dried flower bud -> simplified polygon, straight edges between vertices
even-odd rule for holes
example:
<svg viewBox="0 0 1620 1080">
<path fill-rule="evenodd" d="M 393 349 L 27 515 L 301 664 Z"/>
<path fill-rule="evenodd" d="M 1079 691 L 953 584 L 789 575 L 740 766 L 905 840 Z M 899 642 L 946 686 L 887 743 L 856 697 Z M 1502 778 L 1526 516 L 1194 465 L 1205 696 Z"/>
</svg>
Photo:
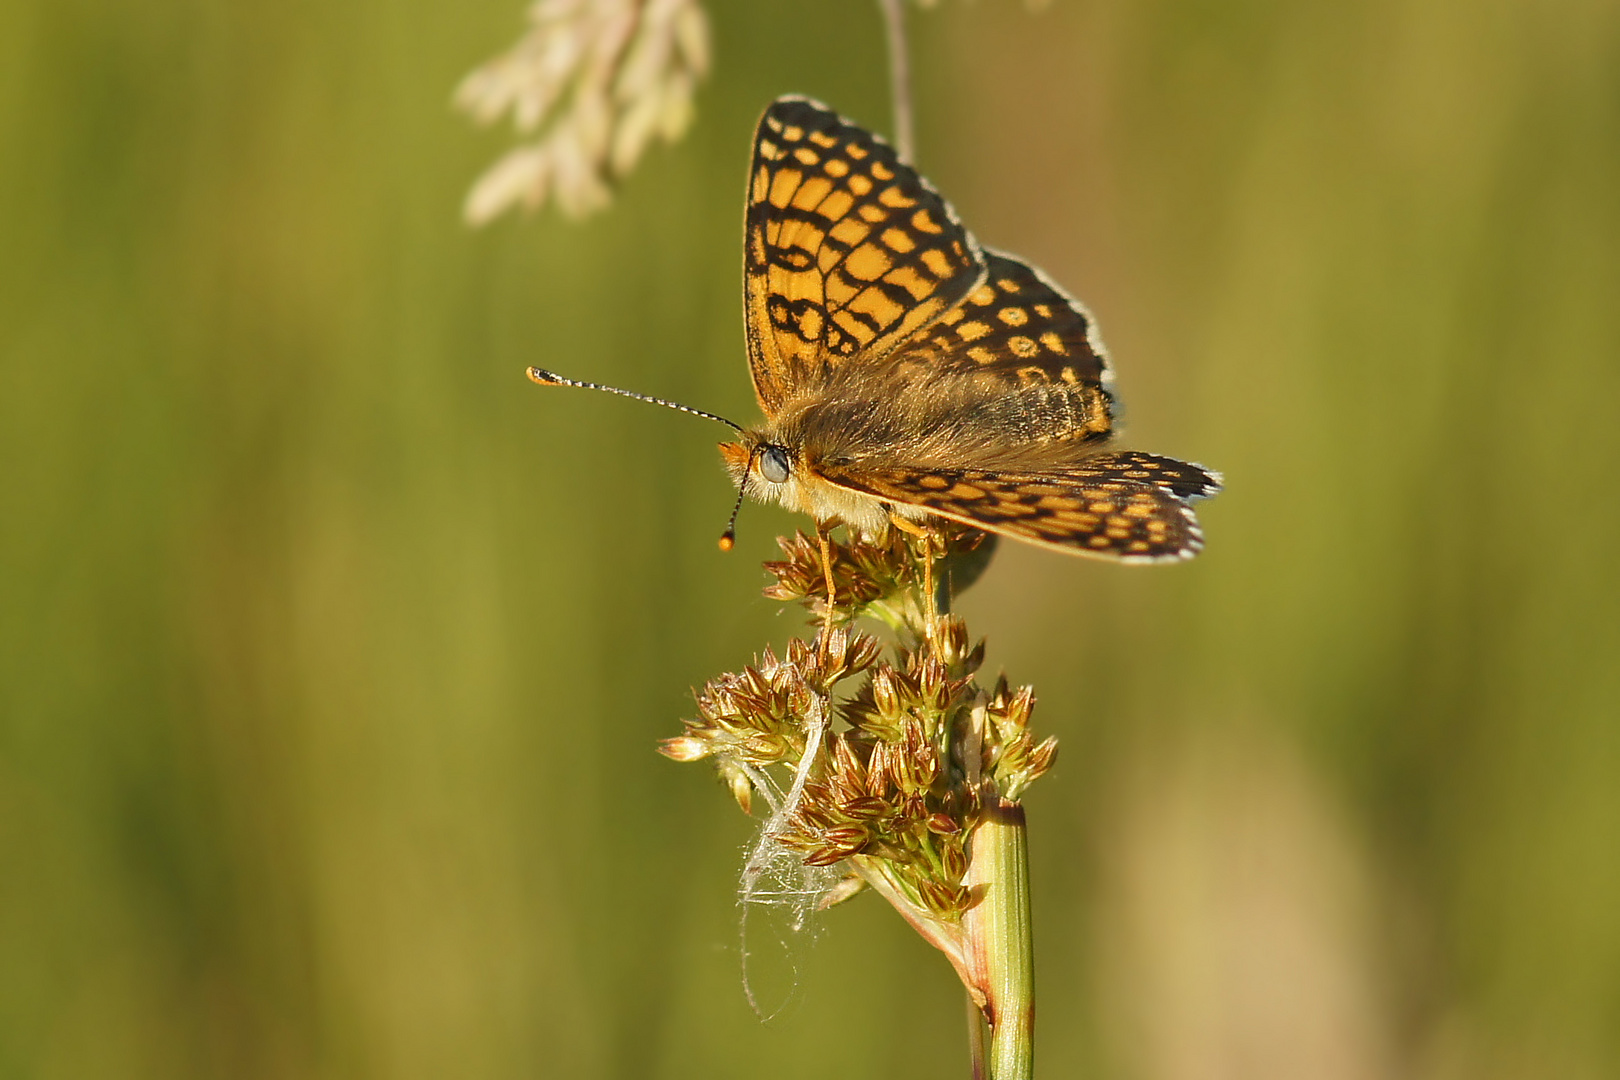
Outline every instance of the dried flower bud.
<svg viewBox="0 0 1620 1080">
<path fill-rule="evenodd" d="M 1055 762 L 1058 751 L 1058 744 L 1055 737 L 1049 736 L 1036 746 L 1031 754 L 1029 770 L 1031 780 L 1037 778 L 1048 770 Z"/>
<path fill-rule="evenodd" d="M 865 889 L 867 882 L 857 874 L 849 874 L 836 885 L 821 896 L 817 902 L 816 906 L 818 910 L 823 910 L 844 902 Z"/>
<path fill-rule="evenodd" d="M 858 796 L 841 804 L 842 811 L 850 817 L 857 820 L 870 820 L 883 816 L 892 809 L 888 801 L 876 796 Z"/>
<path fill-rule="evenodd" d="M 752 782 L 745 770 L 731 762 L 722 762 L 719 766 L 719 776 L 728 787 L 733 797 L 745 815 L 751 813 L 753 790 Z"/>
<path fill-rule="evenodd" d="M 870 838 L 867 830 L 864 826 L 852 825 L 846 825 L 832 828 L 825 831 L 823 838 L 830 844 L 846 848 L 852 853 L 867 843 Z"/>
<path fill-rule="evenodd" d="M 971 645 L 965 623 L 960 617 L 952 615 L 941 618 L 936 625 L 933 642 L 938 660 L 956 676 L 972 675 L 982 661 L 984 649 L 981 642 L 976 649 Z"/>
<path fill-rule="evenodd" d="M 806 866 L 817 867 L 832 866 L 847 859 L 856 852 L 837 847 L 828 846 L 815 849 L 805 856 L 803 861 Z"/>
<path fill-rule="evenodd" d="M 826 908 L 833 907 L 858 894 L 867 886 L 867 880 L 858 874 L 850 874 L 821 895 L 821 899 L 816 901 L 815 907 L 818 912 L 825 912 Z"/>
<path fill-rule="evenodd" d="M 925 904 L 934 914 L 944 917 L 958 916 L 966 907 L 966 892 L 959 885 L 955 886 L 933 881 L 923 881 L 918 890 Z"/>
<path fill-rule="evenodd" d="M 942 767 L 938 751 L 928 735 L 921 720 L 913 718 L 904 726 L 899 761 L 901 774 L 897 781 L 900 787 L 909 792 L 924 792 L 930 790 L 940 778 Z"/>
<path fill-rule="evenodd" d="M 712 752 L 708 744 L 702 740 L 688 735 L 661 740 L 657 751 L 672 760 L 683 762 L 695 761 L 707 756 Z"/>
<path fill-rule="evenodd" d="M 1031 687 L 1023 686 L 999 710 L 992 710 L 991 716 L 998 719 L 997 728 L 1006 731 L 1016 731 L 1026 729 L 1035 705 L 1034 693 Z"/>
<path fill-rule="evenodd" d="M 872 699 L 879 718 L 887 725 L 892 725 L 899 721 L 904 714 L 904 706 L 901 699 L 902 680 L 892 668 L 884 666 L 874 671 L 871 685 Z"/>
</svg>

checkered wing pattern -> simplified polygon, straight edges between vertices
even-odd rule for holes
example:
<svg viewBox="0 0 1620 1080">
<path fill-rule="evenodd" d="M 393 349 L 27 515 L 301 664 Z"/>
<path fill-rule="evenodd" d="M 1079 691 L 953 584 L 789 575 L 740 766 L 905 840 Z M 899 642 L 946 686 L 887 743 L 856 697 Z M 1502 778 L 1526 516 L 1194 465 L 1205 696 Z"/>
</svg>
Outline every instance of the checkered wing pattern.
<svg viewBox="0 0 1620 1080">
<path fill-rule="evenodd" d="M 894 377 L 903 382 L 922 380 L 939 388 L 952 378 L 973 382 L 981 393 L 998 395 L 987 413 L 1005 412 L 1009 438 L 1064 440 L 1092 443 L 1105 441 L 1113 431 L 1112 375 L 1091 314 L 1037 270 L 1014 257 L 986 251 L 987 275 L 961 302 L 892 356 Z"/>
<path fill-rule="evenodd" d="M 1100 387 L 1111 381 L 1107 358 L 1090 313 L 1035 268 L 1009 255 L 986 251 L 987 278 L 970 291 L 959 305 L 944 314 L 934 325 L 896 354 L 896 361 L 918 363 L 940 373 L 991 373 L 1017 386 L 1046 383 Z"/>
<path fill-rule="evenodd" d="M 745 296 L 750 366 L 757 397 L 766 416 L 773 418 L 790 395 L 821 385 L 836 368 L 852 362 L 875 362 L 955 308 L 985 277 L 983 254 L 946 202 L 884 142 L 817 103 L 803 98 L 782 98 L 771 104 L 757 128 L 749 184 L 745 234 Z"/>
<path fill-rule="evenodd" d="M 1189 559 L 1203 548 L 1202 534 L 1188 500 L 1208 496 L 1219 490 L 1219 477 L 1197 465 L 1137 452 L 1102 453 L 1071 469 L 1047 474 L 972 470 L 861 469 L 859 473 L 824 472 L 824 480 L 895 503 L 916 506 L 943 517 L 1028 542 L 1068 552 L 1132 562 L 1162 562 Z"/>
</svg>

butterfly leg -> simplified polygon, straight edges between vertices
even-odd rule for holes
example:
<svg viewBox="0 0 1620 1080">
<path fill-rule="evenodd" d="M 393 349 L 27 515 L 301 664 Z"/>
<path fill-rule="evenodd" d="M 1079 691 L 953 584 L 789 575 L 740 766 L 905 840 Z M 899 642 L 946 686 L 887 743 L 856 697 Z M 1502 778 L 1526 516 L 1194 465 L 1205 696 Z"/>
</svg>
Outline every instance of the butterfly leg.
<svg viewBox="0 0 1620 1080">
<path fill-rule="evenodd" d="M 932 637 L 939 615 L 939 601 L 934 572 L 936 562 L 935 539 L 931 533 L 923 540 L 924 578 L 924 589 L 927 608 L 927 626 Z"/>
<path fill-rule="evenodd" d="M 831 566 L 830 538 L 826 528 L 821 521 L 817 521 L 816 528 L 823 568 L 826 591 L 826 606 L 824 610 L 824 620 L 821 637 L 821 658 L 825 660 L 832 630 L 833 608 L 835 601 L 835 586 Z"/>
<path fill-rule="evenodd" d="M 928 529 L 899 515 L 892 506 L 885 504 L 890 524 L 903 532 L 923 540 L 924 586 L 928 624 L 931 628 L 939 612 L 933 571 L 935 561 L 934 536 Z"/>
<path fill-rule="evenodd" d="M 922 537 L 928 535 L 928 531 L 922 526 L 905 518 L 896 512 L 893 506 L 889 504 L 884 504 L 890 524 L 895 527 L 913 536 Z"/>
</svg>

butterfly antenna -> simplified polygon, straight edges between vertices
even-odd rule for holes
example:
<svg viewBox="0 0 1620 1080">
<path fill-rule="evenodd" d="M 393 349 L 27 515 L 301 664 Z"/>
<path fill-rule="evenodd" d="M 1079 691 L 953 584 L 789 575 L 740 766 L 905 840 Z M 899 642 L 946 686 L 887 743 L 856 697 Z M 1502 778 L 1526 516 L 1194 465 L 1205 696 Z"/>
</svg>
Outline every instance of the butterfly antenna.
<svg viewBox="0 0 1620 1080">
<path fill-rule="evenodd" d="M 762 447 L 757 444 L 750 453 L 739 487 L 739 492 L 725 530 L 719 540 L 720 551 L 731 551 L 735 542 L 735 525 L 744 498 L 755 460 Z"/>
<path fill-rule="evenodd" d="M 734 422 L 719 415 L 670 401 L 598 383 L 570 379 L 536 367 L 528 367 L 527 376 L 537 384 L 545 386 L 561 386 L 582 388 L 603 391 L 658 405 L 720 422 L 741 433 L 743 428 Z"/>
</svg>

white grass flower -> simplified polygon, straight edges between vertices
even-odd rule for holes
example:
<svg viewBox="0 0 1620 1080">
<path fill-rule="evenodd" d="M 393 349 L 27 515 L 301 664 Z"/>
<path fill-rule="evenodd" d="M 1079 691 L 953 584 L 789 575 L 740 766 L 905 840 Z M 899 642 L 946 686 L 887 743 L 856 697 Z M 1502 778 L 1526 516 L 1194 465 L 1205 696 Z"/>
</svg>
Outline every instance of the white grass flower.
<svg viewBox="0 0 1620 1080">
<path fill-rule="evenodd" d="M 488 125 L 510 112 L 514 129 L 528 139 L 498 160 L 475 183 L 464 202 L 464 217 L 472 225 L 482 225 L 513 206 L 532 212 L 551 200 L 568 216 L 582 217 L 609 204 L 613 184 L 628 174 L 654 138 L 675 142 L 691 123 L 695 87 L 709 69 L 708 25 L 698 0 L 537 0 L 528 11 L 529 30 L 512 49 L 469 74 L 455 91 L 455 104 L 479 124 Z"/>
</svg>

